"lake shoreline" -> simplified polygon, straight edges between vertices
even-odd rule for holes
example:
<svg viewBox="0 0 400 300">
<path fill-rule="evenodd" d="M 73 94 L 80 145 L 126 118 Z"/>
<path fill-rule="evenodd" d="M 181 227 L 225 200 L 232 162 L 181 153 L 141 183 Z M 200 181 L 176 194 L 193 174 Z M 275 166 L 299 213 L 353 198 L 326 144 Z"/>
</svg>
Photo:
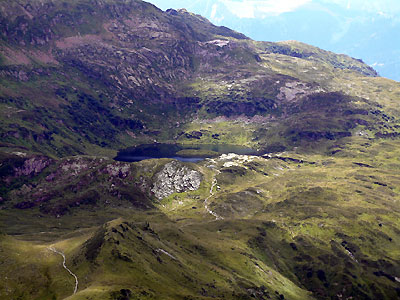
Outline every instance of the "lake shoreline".
<svg viewBox="0 0 400 300">
<path fill-rule="evenodd" d="M 216 157 L 223 154 L 233 153 L 241 155 L 260 155 L 260 153 L 254 149 L 238 145 L 216 144 L 195 144 L 191 145 L 179 144 L 173 144 L 155 143 L 153 144 L 144 144 L 120 150 L 114 160 L 126 162 L 135 162 L 150 159 L 169 158 L 179 160 L 185 162 L 198 162 L 208 158 Z"/>
</svg>

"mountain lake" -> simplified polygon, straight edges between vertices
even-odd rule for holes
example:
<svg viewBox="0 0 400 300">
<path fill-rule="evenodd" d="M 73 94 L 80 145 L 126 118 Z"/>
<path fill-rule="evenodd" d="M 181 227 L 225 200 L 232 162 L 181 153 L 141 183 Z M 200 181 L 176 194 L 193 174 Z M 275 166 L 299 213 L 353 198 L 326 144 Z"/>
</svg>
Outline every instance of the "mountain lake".
<svg viewBox="0 0 400 300">
<path fill-rule="evenodd" d="M 241 155 L 260 155 L 255 149 L 237 145 L 217 144 L 193 144 L 189 145 L 179 144 L 173 144 L 155 143 L 153 144 L 144 144 L 124 149 L 119 151 L 117 156 L 114 159 L 118 161 L 129 162 L 135 162 L 147 159 L 170 158 L 186 162 L 197 162 L 205 159 L 206 158 L 215 157 L 224 154 L 233 153 Z"/>
</svg>

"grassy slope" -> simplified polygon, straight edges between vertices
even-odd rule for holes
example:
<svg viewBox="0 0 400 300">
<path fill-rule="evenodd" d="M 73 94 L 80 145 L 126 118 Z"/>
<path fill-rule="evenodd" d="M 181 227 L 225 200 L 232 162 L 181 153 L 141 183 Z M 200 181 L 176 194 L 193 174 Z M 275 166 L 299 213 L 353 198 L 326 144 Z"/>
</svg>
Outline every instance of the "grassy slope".
<svg viewBox="0 0 400 300">
<path fill-rule="evenodd" d="M 339 134 L 353 135 L 366 134 L 370 137 L 393 137 L 399 134 L 399 122 L 398 98 L 400 87 L 398 83 L 384 78 L 364 76 L 358 72 L 373 75 L 370 69 L 359 61 L 331 53 L 301 43 L 287 42 L 298 52 L 292 53 L 273 51 L 268 48 L 273 43 L 264 43 L 250 42 L 256 48 L 260 57 L 259 67 L 235 78 L 225 74 L 217 74 L 207 78 L 202 77 L 190 85 L 194 93 L 200 97 L 207 107 L 212 106 L 210 115 L 199 113 L 198 118 L 184 127 L 186 133 L 199 131 L 203 133 L 202 137 L 195 142 L 214 143 L 238 143 L 273 151 L 301 146 L 305 152 L 312 149 L 325 150 L 335 143 L 341 143 Z M 241 111 L 237 103 L 249 102 L 256 106 L 257 118 L 253 117 L 251 110 L 244 109 L 241 118 L 235 117 L 234 110 Z M 217 118 L 212 113 L 220 110 L 225 112 L 226 118 Z M 193 142 L 182 136 L 178 139 L 182 142 Z M 338 66 L 344 62 L 348 62 L 347 69 Z M 306 52 L 310 56 L 302 57 L 297 54 Z M 213 105 L 213 101 L 219 101 L 218 107 Z M 230 106 L 232 111 L 224 109 Z M 332 138 L 338 142 L 331 142 Z"/>
<path fill-rule="evenodd" d="M 307 290 L 313 292 L 310 296 L 319 299 L 353 296 L 358 299 L 394 299 L 398 297 L 399 285 L 395 278 L 399 273 L 400 251 L 399 212 L 398 203 L 400 197 L 398 169 L 400 165 L 398 140 L 369 140 L 365 137 L 351 138 L 335 155 L 308 154 L 291 152 L 264 158 L 251 157 L 247 161 L 240 157 L 228 159 L 216 158 L 197 165 L 206 177 L 200 189 L 189 193 L 174 194 L 157 204 L 159 212 L 138 212 L 134 209 L 89 211 L 74 208 L 64 216 L 54 219 L 43 215 L 45 227 L 35 220 L 35 213 L 26 212 L 26 226 L 21 226 L 9 221 L 9 232 L 26 231 L 20 238 L 34 240 L 37 246 L 30 249 L 36 258 L 42 255 L 49 238 L 58 240 L 57 247 L 66 253 L 72 270 L 81 278 L 79 293 L 67 299 L 119 299 L 129 288 L 133 299 L 156 299 L 161 295 L 166 299 L 206 299 L 210 297 L 236 299 L 247 299 L 253 293 L 279 299 L 281 294 L 287 299 L 304 299 L 308 297 Z M 37 278 L 37 284 L 21 279 L 18 285 L 6 285 L 17 294 L 25 290 L 34 290 L 33 285 L 50 286 L 47 291 L 43 288 L 31 293 L 62 296 L 71 292 L 72 280 L 66 273 L 54 274 Z M 43 264 L 52 270 L 60 266 L 59 261 L 30 259 L 15 261 L 13 265 L 42 270 L 40 274 L 45 274 Z M 204 206 L 214 175 L 217 180 L 213 195 L 209 200 L 209 207 L 224 219 L 217 220 L 205 211 Z M 124 217 L 97 228 L 75 233 L 73 237 L 64 234 L 74 231 L 74 226 L 89 227 L 120 215 Z M 6 237 L 5 247 L 26 247 L 27 243 Z M 11 210 L 2 212 L 3 221 L 11 218 L 14 214 Z M 52 234 L 36 234 L 41 226 Z M 159 250 L 164 249 L 178 260 L 172 258 Z M 6 259 L 12 252 L 3 250 Z M 28 279 L 30 272 L 19 275 Z M 25 298 L 38 300 L 38 296 Z"/>
</svg>

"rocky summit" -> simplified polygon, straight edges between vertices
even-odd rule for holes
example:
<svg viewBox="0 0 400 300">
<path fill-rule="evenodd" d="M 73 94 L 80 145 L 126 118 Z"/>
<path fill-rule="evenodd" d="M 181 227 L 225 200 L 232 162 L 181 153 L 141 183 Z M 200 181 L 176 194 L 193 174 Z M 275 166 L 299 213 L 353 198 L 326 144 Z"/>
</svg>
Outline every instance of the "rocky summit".
<svg viewBox="0 0 400 300">
<path fill-rule="evenodd" d="M 400 84 L 380 76 L 361 60 L 330 52 L 295 41 L 277 42 L 258 42 L 228 28 L 215 26 L 206 19 L 182 9 L 162 11 L 150 4 L 139 0 L 7 0 L 0 3 L 0 299 L 69 299 L 74 300 L 183 299 L 400 299 Z M 118 151 L 129 147 L 159 143 L 170 145 L 184 145 L 177 155 L 203 157 L 202 161 L 184 162 L 169 158 L 155 158 L 132 163 L 113 160 Z M 212 146 L 232 145 L 254 149 L 254 155 L 213 151 Z M 195 145 L 208 146 L 198 150 Z"/>
</svg>

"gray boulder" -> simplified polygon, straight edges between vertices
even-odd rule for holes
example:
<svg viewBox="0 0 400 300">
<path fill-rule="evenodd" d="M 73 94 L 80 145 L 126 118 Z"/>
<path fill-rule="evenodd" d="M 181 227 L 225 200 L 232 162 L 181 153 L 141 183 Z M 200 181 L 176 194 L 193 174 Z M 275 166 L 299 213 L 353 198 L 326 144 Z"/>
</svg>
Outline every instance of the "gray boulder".
<svg viewBox="0 0 400 300">
<path fill-rule="evenodd" d="M 160 172 L 155 175 L 154 183 L 151 190 L 154 194 L 156 198 L 160 200 L 165 198 L 174 193 L 180 193 L 184 192 L 197 190 L 200 186 L 202 180 L 202 176 L 200 172 L 191 169 L 181 163 L 177 161 L 173 161 L 166 164 Z"/>
</svg>

